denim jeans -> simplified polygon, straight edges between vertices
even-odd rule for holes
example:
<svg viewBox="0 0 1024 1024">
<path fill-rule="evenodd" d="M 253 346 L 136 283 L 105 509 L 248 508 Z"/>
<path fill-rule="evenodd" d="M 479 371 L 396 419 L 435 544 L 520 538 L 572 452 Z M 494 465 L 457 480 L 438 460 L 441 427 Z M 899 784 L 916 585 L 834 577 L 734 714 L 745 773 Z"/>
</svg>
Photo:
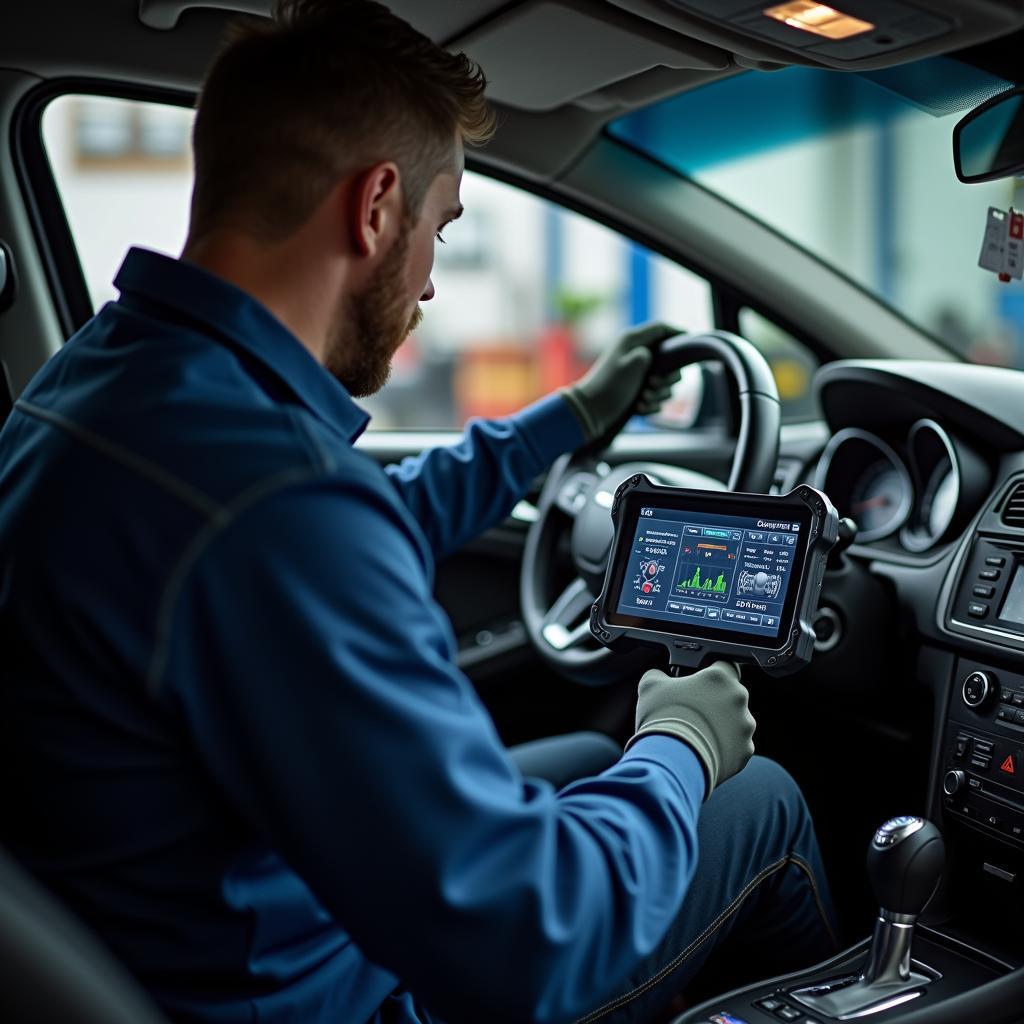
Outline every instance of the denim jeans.
<svg viewBox="0 0 1024 1024">
<path fill-rule="evenodd" d="M 655 952 L 637 967 L 618 992 L 580 1020 L 579 1024 L 636 1024 L 658 1020 L 677 993 L 693 990 L 691 983 L 705 964 L 713 974 L 689 1001 L 693 1003 L 752 980 L 820 962 L 839 949 L 830 896 L 810 815 L 798 786 L 783 768 L 767 758 L 754 757 L 740 773 L 717 788 L 702 809 L 698 827 L 700 862 L 678 917 Z"/>
<path fill-rule="evenodd" d="M 820 962 L 839 950 L 831 899 L 810 814 L 797 784 L 778 763 L 755 755 L 743 771 L 718 787 L 702 808 L 698 825 L 698 866 L 678 916 L 656 950 L 633 971 L 613 996 L 604 999 L 576 1024 L 653 1024 L 663 1019 L 674 998 L 685 991 L 689 1005 L 749 982 Z M 606 737 L 591 733 L 578 733 L 512 748 L 509 753 L 526 773 L 544 777 L 558 785 L 604 769 L 619 757 L 619 747 Z M 434 1022 L 435 1018 L 421 1011 L 421 1020 Z M 389 1020 L 386 1007 L 380 1020 Z"/>
</svg>

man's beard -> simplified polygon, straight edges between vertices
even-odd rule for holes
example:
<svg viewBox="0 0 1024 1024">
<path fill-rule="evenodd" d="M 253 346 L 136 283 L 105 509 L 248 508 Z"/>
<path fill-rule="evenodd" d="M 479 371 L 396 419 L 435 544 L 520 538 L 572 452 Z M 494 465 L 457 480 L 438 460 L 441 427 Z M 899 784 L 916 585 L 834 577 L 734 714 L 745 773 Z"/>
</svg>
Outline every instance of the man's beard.
<svg viewBox="0 0 1024 1024">
<path fill-rule="evenodd" d="M 411 230 L 407 224 L 382 264 L 376 277 L 361 294 L 346 298 L 336 314 L 329 334 L 325 362 L 326 368 L 341 382 L 353 397 L 362 397 L 374 394 L 385 385 L 390 375 L 392 358 L 399 347 L 422 320 L 422 311 L 418 306 L 410 320 L 407 315 L 403 284 Z"/>
</svg>

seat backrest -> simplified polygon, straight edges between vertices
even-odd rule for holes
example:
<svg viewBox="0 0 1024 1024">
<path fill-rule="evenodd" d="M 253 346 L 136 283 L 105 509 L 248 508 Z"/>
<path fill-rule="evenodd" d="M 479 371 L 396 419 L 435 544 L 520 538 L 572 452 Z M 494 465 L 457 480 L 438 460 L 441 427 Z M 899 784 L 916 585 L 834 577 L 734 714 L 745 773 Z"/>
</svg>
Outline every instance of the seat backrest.
<svg viewBox="0 0 1024 1024">
<path fill-rule="evenodd" d="M 168 1024 L 153 1006 L 147 996 L 95 937 L 4 852 L 0 851 L 0 1019 L 7 1024 L 59 1021 L 63 1024 Z"/>
</svg>

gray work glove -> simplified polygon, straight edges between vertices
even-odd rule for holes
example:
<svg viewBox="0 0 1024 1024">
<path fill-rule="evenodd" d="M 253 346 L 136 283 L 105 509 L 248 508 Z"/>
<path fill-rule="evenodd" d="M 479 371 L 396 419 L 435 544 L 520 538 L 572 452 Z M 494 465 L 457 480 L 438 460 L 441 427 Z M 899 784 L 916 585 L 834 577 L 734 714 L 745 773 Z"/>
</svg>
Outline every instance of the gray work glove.
<svg viewBox="0 0 1024 1024">
<path fill-rule="evenodd" d="M 632 414 L 649 415 L 658 411 L 665 400 L 670 396 L 672 387 L 680 378 L 680 370 L 647 378 L 653 358 L 652 349 L 666 339 L 684 332 L 661 323 L 652 323 L 630 330 L 602 355 L 579 381 L 560 390 L 581 424 L 588 442 L 593 442 L 614 434 Z"/>
<path fill-rule="evenodd" d="M 747 692 L 741 683 L 737 667 L 732 662 L 720 661 L 687 677 L 672 677 L 657 669 L 647 671 L 640 681 L 636 717 L 636 733 L 627 745 L 627 750 L 641 735 L 662 734 L 676 737 L 689 745 L 703 764 L 707 785 L 705 797 L 709 796 L 715 787 L 740 771 L 754 753 L 753 736 L 756 724 L 747 707 Z"/>
</svg>

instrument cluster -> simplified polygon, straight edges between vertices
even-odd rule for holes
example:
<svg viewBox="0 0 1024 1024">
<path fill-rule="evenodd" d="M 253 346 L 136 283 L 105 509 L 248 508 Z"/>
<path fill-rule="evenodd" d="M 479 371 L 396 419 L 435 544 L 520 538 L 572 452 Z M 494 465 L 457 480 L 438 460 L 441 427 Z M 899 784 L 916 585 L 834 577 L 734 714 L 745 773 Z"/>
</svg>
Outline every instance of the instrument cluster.
<svg viewBox="0 0 1024 1024">
<path fill-rule="evenodd" d="M 926 552 L 956 538 L 984 499 L 989 483 L 989 470 L 979 455 L 935 421 L 927 418 L 915 421 L 903 437 L 885 439 L 860 428 L 850 427 L 836 432 L 820 456 L 814 474 L 813 485 L 827 493 L 841 514 L 852 518 L 858 525 L 857 543 L 869 543 L 890 538 L 909 553 Z"/>
</svg>

